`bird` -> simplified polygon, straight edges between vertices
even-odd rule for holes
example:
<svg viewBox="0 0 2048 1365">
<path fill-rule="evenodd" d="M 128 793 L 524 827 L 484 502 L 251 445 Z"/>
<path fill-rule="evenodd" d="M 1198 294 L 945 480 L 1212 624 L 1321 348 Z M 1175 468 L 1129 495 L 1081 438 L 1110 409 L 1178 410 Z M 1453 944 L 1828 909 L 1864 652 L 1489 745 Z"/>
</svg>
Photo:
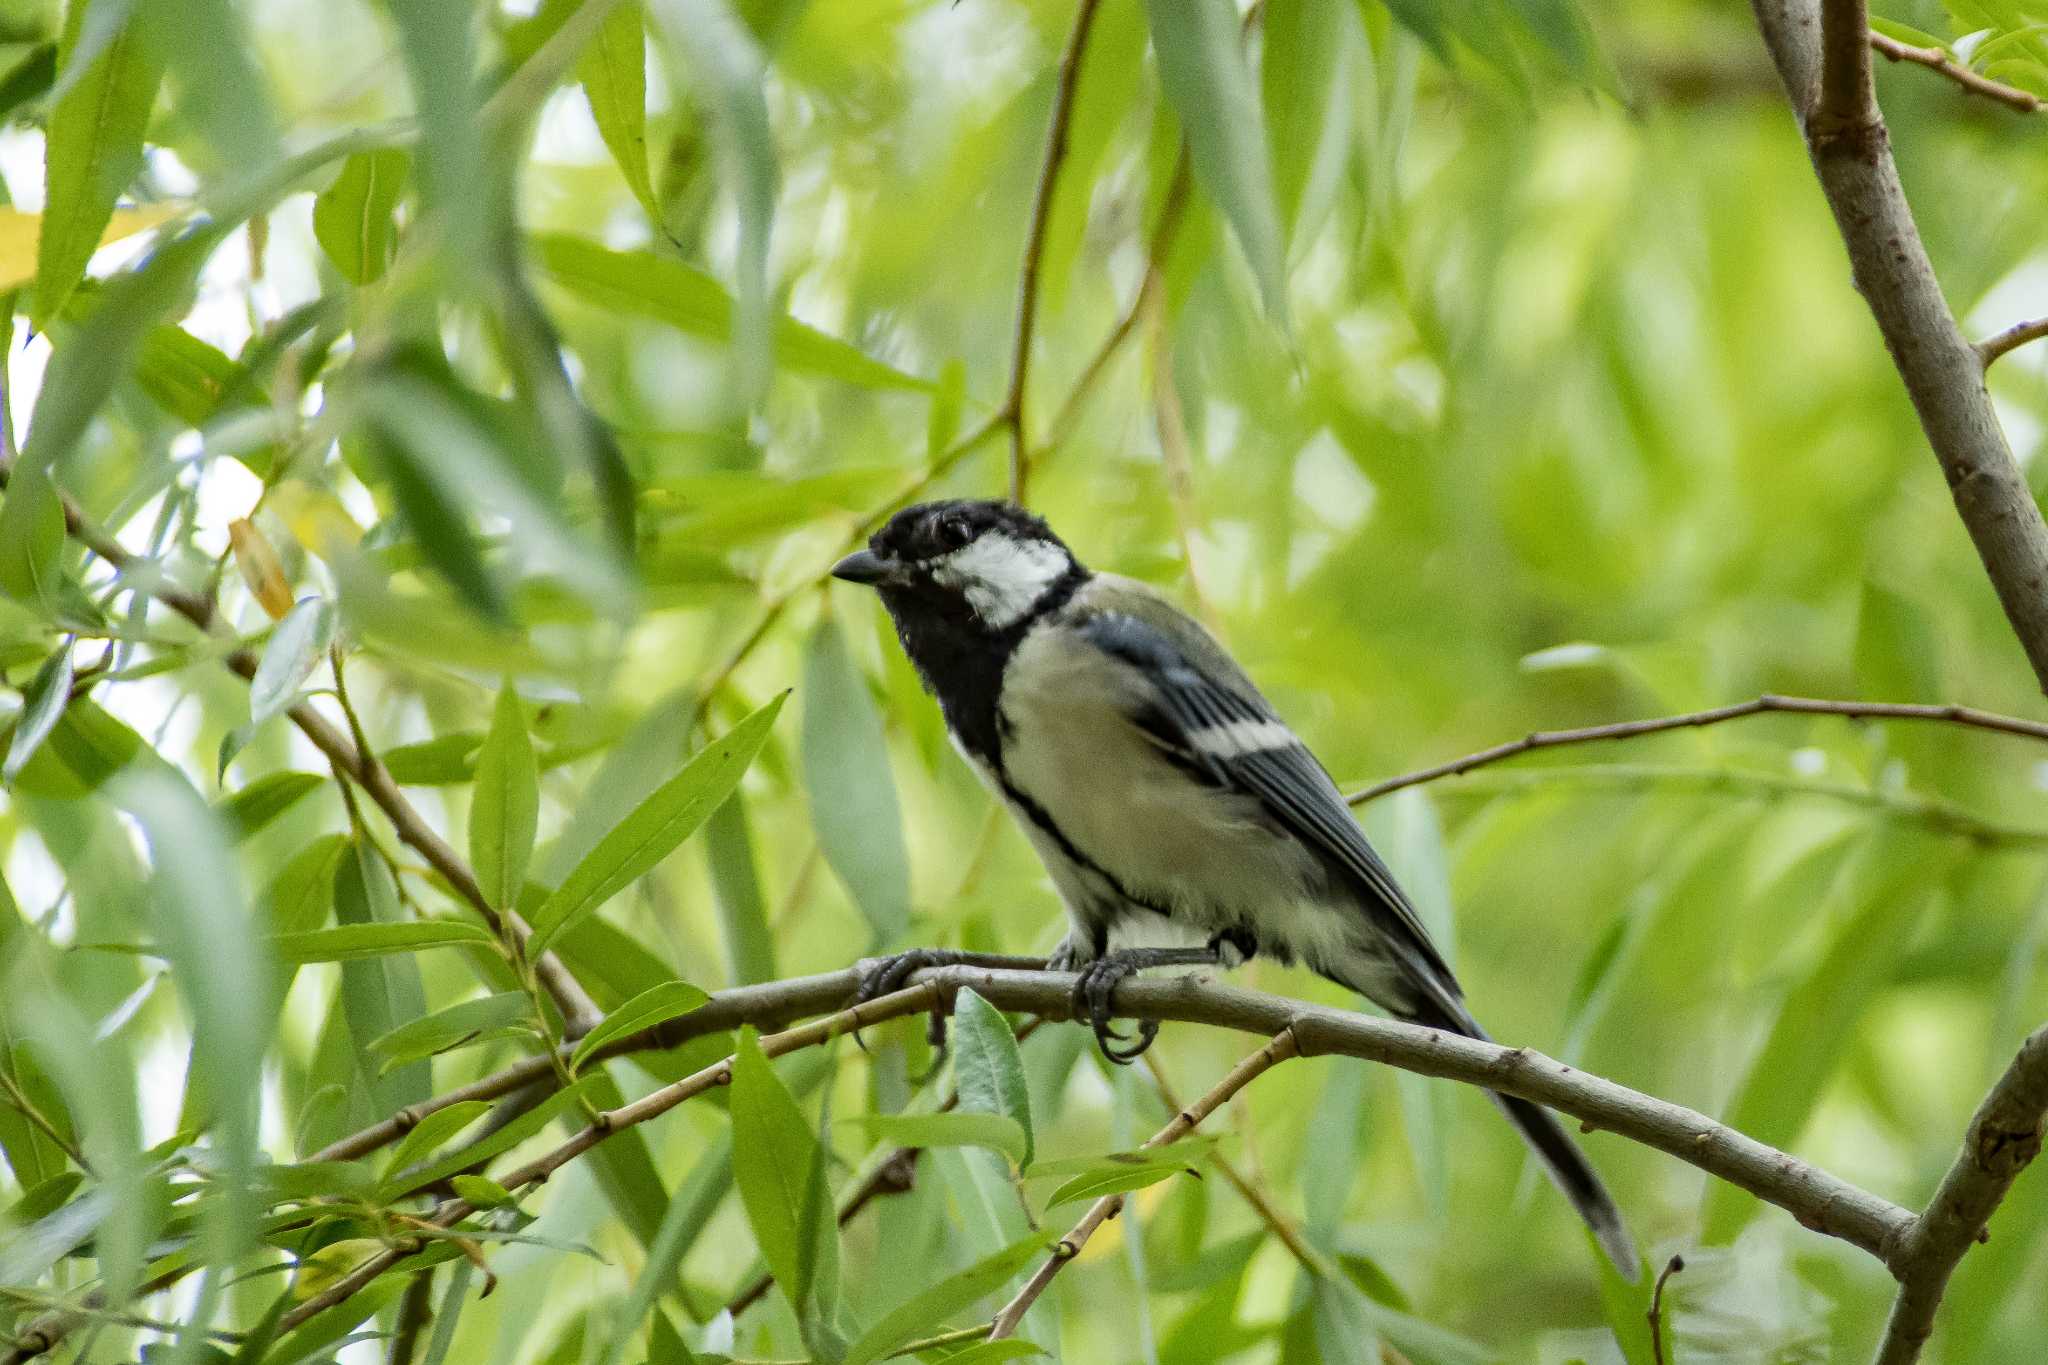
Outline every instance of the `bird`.
<svg viewBox="0 0 2048 1365">
<path fill-rule="evenodd" d="M 1047 870 L 1066 910 L 1070 928 L 1046 967 L 1076 973 L 1075 1014 L 1089 1019 L 1106 1058 L 1127 1064 L 1151 1043 L 1158 1025 L 1146 1020 L 1131 1047 L 1112 1025 L 1115 987 L 1134 972 L 1159 966 L 1232 968 L 1257 955 L 1305 967 L 1365 997 L 1395 1018 L 1475 1039 L 1488 1039 L 1413 904 L 1360 828 L 1327 771 L 1211 632 L 1148 585 L 1085 567 L 1042 517 L 1005 500 L 938 500 L 905 507 L 831 570 L 833 578 L 874 588 L 926 690 L 936 698 L 953 743 L 1015 819 Z M 1621 1272 L 1633 1280 L 1640 1260 L 1618 1209 L 1585 1155 L 1549 1110 L 1524 1099 L 1489 1092 Z M 966 960 L 943 949 L 918 949 L 875 961 L 862 976 L 864 997 L 896 989 L 916 968 Z"/>
</svg>

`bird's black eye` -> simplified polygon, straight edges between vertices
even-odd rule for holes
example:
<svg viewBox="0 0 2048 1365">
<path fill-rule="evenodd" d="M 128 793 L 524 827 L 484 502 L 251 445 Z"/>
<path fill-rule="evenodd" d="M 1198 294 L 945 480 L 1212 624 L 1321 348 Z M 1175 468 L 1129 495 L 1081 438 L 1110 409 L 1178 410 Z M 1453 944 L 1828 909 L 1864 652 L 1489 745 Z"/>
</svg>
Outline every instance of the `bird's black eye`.
<svg viewBox="0 0 2048 1365">
<path fill-rule="evenodd" d="M 957 518 L 948 518 L 941 521 L 938 527 L 938 535 L 942 544 L 949 549 L 956 549 L 966 545 L 972 538 L 972 531 L 964 520 Z"/>
</svg>

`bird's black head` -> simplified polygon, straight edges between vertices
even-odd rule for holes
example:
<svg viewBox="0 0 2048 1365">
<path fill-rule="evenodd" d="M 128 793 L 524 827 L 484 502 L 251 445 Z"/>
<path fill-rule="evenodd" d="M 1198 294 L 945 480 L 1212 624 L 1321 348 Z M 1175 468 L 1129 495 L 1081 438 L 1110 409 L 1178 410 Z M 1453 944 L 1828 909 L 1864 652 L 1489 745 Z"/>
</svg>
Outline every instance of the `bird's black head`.
<svg viewBox="0 0 2048 1365">
<path fill-rule="evenodd" d="M 842 580 L 875 585 L 900 625 L 906 614 L 941 618 L 959 629 L 980 633 L 1005 633 L 1039 614 L 1055 593 L 1063 596 L 1087 575 L 1043 519 L 1006 501 L 947 500 L 906 507 L 870 538 L 869 547 L 842 560 L 832 572 Z"/>
<path fill-rule="evenodd" d="M 928 688 L 937 697 L 956 736 L 967 748 L 992 762 L 999 762 L 996 710 L 1004 667 L 1012 651 L 1034 623 L 1069 599 L 1090 576 L 1041 518 L 1006 502 L 954 500 L 925 503 L 902 510 L 871 538 L 868 548 L 845 557 L 832 572 L 842 580 L 875 586 L 890 614 L 906 652 Z"/>
</svg>

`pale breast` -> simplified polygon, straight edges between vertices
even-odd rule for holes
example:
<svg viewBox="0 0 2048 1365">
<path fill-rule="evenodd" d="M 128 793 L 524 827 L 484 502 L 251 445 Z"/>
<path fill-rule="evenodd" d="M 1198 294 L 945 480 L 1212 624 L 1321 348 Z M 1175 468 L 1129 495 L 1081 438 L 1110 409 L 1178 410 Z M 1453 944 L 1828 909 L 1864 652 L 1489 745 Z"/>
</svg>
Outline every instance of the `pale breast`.
<svg viewBox="0 0 2048 1365">
<path fill-rule="evenodd" d="M 1083 855 L 1113 872 L 1129 891 L 1187 918 L 1221 929 L 1263 906 L 1298 900 L 1318 873 L 1300 846 L 1271 828 L 1255 799 L 1201 785 L 1173 764 L 1129 717 L 1143 708 L 1149 688 L 1131 666 L 1111 658 L 1063 631 L 1040 629 L 1023 640 L 1008 671 L 1001 699 L 1004 771 L 1011 783 L 1054 817 L 1062 833 Z"/>
</svg>

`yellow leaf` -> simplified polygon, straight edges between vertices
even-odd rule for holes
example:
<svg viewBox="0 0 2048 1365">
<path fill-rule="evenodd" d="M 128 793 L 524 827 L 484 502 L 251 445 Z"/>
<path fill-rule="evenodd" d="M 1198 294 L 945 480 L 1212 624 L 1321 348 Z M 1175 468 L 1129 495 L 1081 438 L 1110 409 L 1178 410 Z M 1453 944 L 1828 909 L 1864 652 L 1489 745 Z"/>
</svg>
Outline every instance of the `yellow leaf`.
<svg viewBox="0 0 2048 1365">
<path fill-rule="evenodd" d="M 259 529 L 245 518 L 230 522 L 229 532 L 238 568 L 252 593 L 273 620 L 282 620 L 293 608 L 293 599 L 280 558 L 272 545 Z"/>
<path fill-rule="evenodd" d="M 43 215 L 26 213 L 12 208 L 0 208 L 0 290 L 11 289 L 29 282 L 34 278 Z M 172 203 L 160 203 L 131 208 L 117 209 L 100 241 L 102 247 L 154 226 L 183 211 L 183 205 Z"/>
</svg>

